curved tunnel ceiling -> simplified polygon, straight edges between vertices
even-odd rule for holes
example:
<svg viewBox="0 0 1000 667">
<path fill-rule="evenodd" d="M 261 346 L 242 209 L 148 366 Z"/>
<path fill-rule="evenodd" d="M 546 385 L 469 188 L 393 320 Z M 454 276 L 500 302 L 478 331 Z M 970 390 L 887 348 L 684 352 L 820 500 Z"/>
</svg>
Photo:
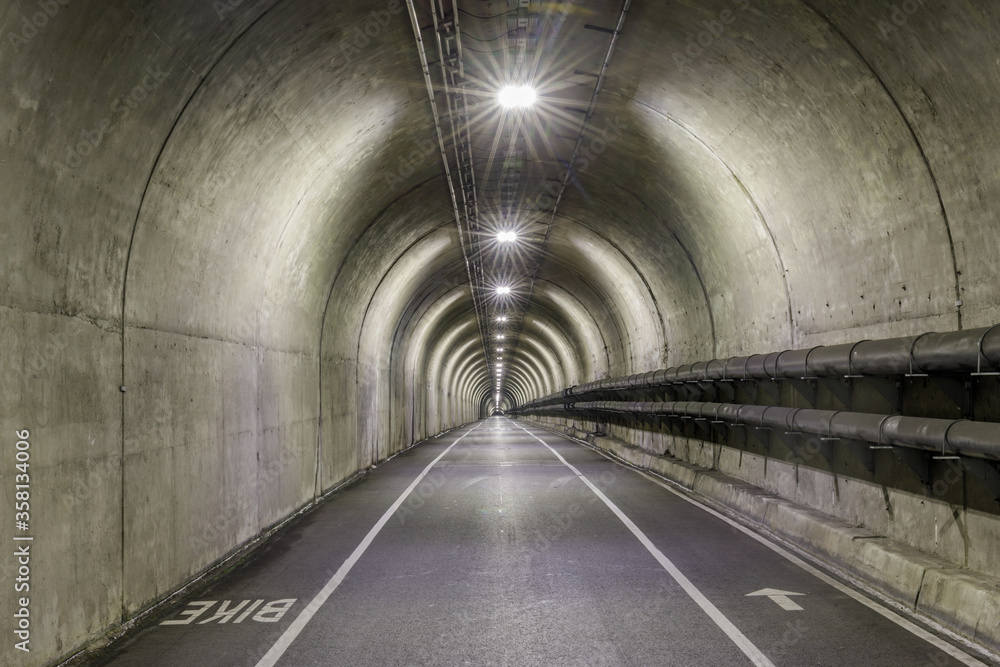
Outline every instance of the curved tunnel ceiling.
<svg viewBox="0 0 1000 667">
<path fill-rule="evenodd" d="M 547 283 L 580 301 L 604 339 L 607 360 L 575 360 L 558 380 L 570 382 L 715 356 L 988 323 L 997 315 L 994 269 L 984 259 L 998 244 L 989 229 L 995 135 L 988 129 L 997 87 L 978 71 L 992 26 L 980 15 L 922 5 L 899 27 L 878 3 L 862 6 L 831 0 L 775 0 L 762 4 L 719 1 L 626 4 L 628 11 L 591 118 L 577 122 L 586 137 L 546 239 L 538 274 L 513 277 L 532 286 L 523 318 L 552 321 L 562 345 L 593 351 L 594 331 L 583 332 L 580 314 L 544 296 Z M 37 302 L 39 285 L 55 290 L 54 310 L 127 325 L 304 352 L 318 349 L 330 307 L 348 311 L 326 335 L 334 356 L 376 355 L 385 335 L 366 336 L 370 326 L 407 330 L 383 318 L 415 317 L 415 303 L 431 293 L 415 279 L 459 284 L 465 267 L 461 245 L 454 234 L 435 271 L 400 277 L 380 295 L 375 313 L 360 310 L 398 261 L 420 266 L 428 249 L 413 240 L 454 221 L 407 4 L 285 2 L 147 4 L 141 13 L 121 12 L 114 4 L 78 3 L 41 30 L 43 39 L 71 39 L 70 12 L 92 12 L 94 29 L 69 58 L 55 51 L 36 57 L 34 40 L 7 40 L 9 66 L 38 73 L 14 78 L 6 116 L 13 138 L 40 107 L 67 127 L 34 134 L 9 163 L 49 172 L 53 208 L 79 219 L 78 199 L 90 202 L 87 224 L 39 230 L 36 246 L 62 234 L 61 251 L 19 263 L 4 287 L 12 304 Z M 570 1 L 506 11 L 464 6 L 469 53 L 488 51 L 496 67 L 513 62 L 500 45 L 545 39 L 553 60 L 533 63 L 551 109 L 594 80 L 595 54 L 610 43 L 613 24 L 580 31 L 577 53 L 564 38 L 588 20 L 615 18 L 623 4 L 608 0 L 585 5 Z M 541 124 L 557 145 L 559 132 L 572 134 L 574 109 L 565 106 L 554 118 L 528 110 L 520 122 Z M 75 80 L 108 93 L 65 118 Z M 525 161 L 567 163 L 571 156 L 530 146 Z M 83 279 L 65 280 L 68 265 L 94 267 Z M 513 12 L 526 21 L 514 38 L 505 30 Z M 430 17 L 428 3 L 416 2 L 413 16 Z M 485 361 L 478 382 L 494 384 Z M 133 52 L 129 65 L 106 55 Z M 13 241 L 33 242 L 16 230 Z M 493 219 L 508 211 L 484 210 Z"/>
<path fill-rule="evenodd" d="M 526 316 L 558 328 L 558 344 L 586 355 L 605 347 L 608 357 L 575 358 L 559 380 L 573 382 L 698 358 L 990 322 L 998 310 L 993 267 L 981 259 L 997 246 L 995 235 L 987 234 L 996 138 L 990 130 L 997 84 L 981 81 L 977 44 L 991 43 L 988 24 L 960 12 L 927 6 L 886 36 L 884 6 L 831 2 L 717 2 L 634 3 L 620 37 L 593 120 L 590 158 L 574 175 L 553 225 Z M 116 317 L 115 294 L 123 295 L 125 324 L 301 350 L 315 349 L 327 304 L 356 305 L 330 334 L 331 354 L 364 355 L 345 330 L 397 324 L 360 311 L 362 301 L 398 261 L 421 265 L 428 250 L 412 240 L 453 222 L 417 54 L 402 2 L 383 10 L 364 2 L 325 3 L 290 1 L 245 3 L 224 11 L 202 3 L 149 4 L 144 14 L 126 15 L 107 5 L 88 4 L 98 27 L 69 63 L 52 53 L 29 66 L 51 76 L 18 77 L 6 115 L 13 137 L 39 105 L 54 114 L 72 80 L 90 81 L 110 97 L 79 109 L 67 131 L 40 133 L 10 161 L 50 172 L 55 204 L 71 195 L 92 202 L 89 225 L 64 225 L 61 262 L 41 256 L 6 275 L 9 302 L 30 302 L 39 284 L 54 284 L 69 264 L 100 267 L 100 274 L 61 287 L 54 308 L 96 319 Z M 461 250 L 452 237 L 434 272 L 403 276 L 378 299 L 386 313 L 398 318 L 425 289 L 414 280 L 462 282 Z M 596 10 L 568 2 L 529 11 L 535 26 Z M 126 49 L 142 56 L 129 66 L 104 64 L 103 54 Z M 563 53 L 566 80 L 581 83 L 570 53 Z M 69 36 L 69 21 L 54 22 L 47 37 Z M 107 125 L 98 146 L 86 148 L 88 131 Z M 27 52 L 9 44 L 9 63 L 22 66 Z M 569 298 L 579 301 L 594 325 L 570 309 Z M 365 344 L 384 345 L 384 336 L 363 336 Z M 138 100 L 133 83 L 151 88 Z M 493 384 L 484 367 L 479 384 Z"/>
<path fill-rule="evenodd" d="M 48 431 L 35 464 L 56 489 L 85 489 L 70 507 L 41 494 L 42 515 L 64 517 L 37 561 L 39 578 L 52 582 L 37 604 L 54 611 L 64 591 L 101 603 L 37 635 L 53 659 L 147 608 L 353 475 L 435 434 L 570 385 L 720 357 L 984 326 L 1000 321 L 1000 240 L 994 215 L 1000 195 L 1000 4 L 986 0 L 952 3 L 827 0 L 458 0 L 432 6 L 457 9 L 474 89 L 445 96 L 436 38 L 455 48 L 455 16 L 435 27 L 429 1 L 365 0 L 26 0 L 0 2 L 0 193 L 5 205 L 0 227 L 0 359 L 9 379 L 0 386 L 0 427 Z M 519 78 L 540 84 L 537 106 L 502 116 L 490 87 Z M 506 302 L 486 289 L 502 278 L 519 288 Z M 479 205 L 476 235 L 463 226 L 469 196 Z M 525 233 L 513 246 L 490 236 L 508 225 Z M 449 129 L 456 121 L 466 134 L 466 155 Z M 474 96 L 467 128 L 458 97 Z"/>
</svg>

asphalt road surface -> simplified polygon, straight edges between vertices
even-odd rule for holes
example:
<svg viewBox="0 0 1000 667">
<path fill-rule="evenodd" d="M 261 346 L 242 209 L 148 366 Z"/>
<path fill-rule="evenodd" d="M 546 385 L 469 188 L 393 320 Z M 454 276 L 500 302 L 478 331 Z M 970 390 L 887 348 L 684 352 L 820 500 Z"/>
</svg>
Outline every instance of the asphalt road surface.
<svg viewBox="0 0 1000 667">
<path fill-rule="evenodd" d="M 894 665 L 920 667 L 994 664 L 930 633 L 770 542 L 647 477 L 562 436 L 499 416 L 442 435 L 385 463 L 278 534 L 248 560 L 90 664 L 145 667 L 203 665 L 264 666 L 415 665 L 552 666 Z"/>
</svg>

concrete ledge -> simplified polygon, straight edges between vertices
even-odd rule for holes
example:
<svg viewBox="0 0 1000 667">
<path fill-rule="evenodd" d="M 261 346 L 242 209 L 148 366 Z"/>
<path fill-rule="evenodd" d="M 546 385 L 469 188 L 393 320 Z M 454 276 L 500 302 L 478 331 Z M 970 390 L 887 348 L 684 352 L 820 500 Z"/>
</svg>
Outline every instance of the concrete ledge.
<svg viewBox="0 0 1000 667">
<path fill-rule="evenodd" d="M 914 608 L 921 595 L 926 573 L 937 568 L 955 569 L 955 565 L 941 559 L 912 548 L 895 543 L 884 537 L 857 540 L 850 569 L 861 578 L 884 592 Z M 943 618 L 928 613 L 928 615 L 944 622 Z"/>
<path fill-rule="evenodd" d="M 978 642 L 995 649 L 1000 645 L 997 638 L 1000 627 L 1000 580 L 960 569 L 927 569 L 916 608 L 924 613 L 937 619 Z"/>
<path fill-rule="evenodd" d="M 706 497 L 717 498 L 723 505 L 742 508 L 741 512 L 758 523 L 765 523 L 768 512 L 776 501 L 781 501 L 777 495 L 760 488 L 727 476 L 719 472 L 701 469 L 692 466 L 695 479 L 690 488 Z"/>
<path fill-rule="evenodd" d="M 763 532 L 770 532 L 868 583 L 878 590 L 995 652 L 1000 652 L 1000 579 L 957 567 L 952 563 L 918 550 L 892 542 L 887 538 L 723 474 L 656 454 L 615 439 L 569 428 L 556 428 L 542 424 L 548 428 L 587 442 L 637 467 L 653 471 L 735 512 L 759 525 Z"/>
</svg>

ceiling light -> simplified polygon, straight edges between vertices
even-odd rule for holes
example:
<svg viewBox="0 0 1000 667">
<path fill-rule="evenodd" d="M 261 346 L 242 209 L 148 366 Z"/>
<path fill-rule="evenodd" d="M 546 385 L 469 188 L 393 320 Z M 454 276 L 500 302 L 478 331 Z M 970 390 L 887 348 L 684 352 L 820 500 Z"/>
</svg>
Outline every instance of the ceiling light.
<svg viewBox="0 0 1000 667">
<path fill-rule="evenodd" d="M 498 322 L 507 322 L 508 320 L 507 316 L 498 316 L 497 319 Z"/>
<path fill-rule="evenodd" d="M 496 337 L 499 340 L 501 340 L 505 338 L 505 335 L 503 334 L 497 334 Z"/>
<path fill-rule="evenodd" d="M 508 85 L 499 90 L 498 99 L 501 105 L 505 108 L 527 108 L 533 105 L 537 96 L 535 91 L 532 87 L 523 85 L 519 86 Z"/>
<path fill-rule="evenodd" d="M 510 294 L 511 290 L 510 286 L 500 286 L 496 288 L 496 293 L 499 295 L 505 295 Z"/>
<path fill-rule="evenodd" d="M 512 231 L 502 231 L 497 234 L 497 239 L 500 243 L 504 243 L 513 242 L 517 240 L 517 236 L 516 232 Z"/>
</svg>

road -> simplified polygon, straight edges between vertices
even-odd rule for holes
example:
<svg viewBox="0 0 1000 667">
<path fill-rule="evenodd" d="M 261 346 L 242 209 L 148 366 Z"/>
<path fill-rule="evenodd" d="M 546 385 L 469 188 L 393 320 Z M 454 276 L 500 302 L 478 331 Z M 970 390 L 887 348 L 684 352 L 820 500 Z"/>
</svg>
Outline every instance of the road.
<svg viewBox="0 0 1000 667">
<path fill-rule="evenodd" d="M 538 666 L 902 665 L 920 667 L 987 664 L 877 604 L 811 564 L 651 479 L 565 437 L 500 416 L 434 438 L 388 461 L 276 535 L 251 558 L 90 664 L 146 667 L 191 665 L 278 666 L 333 665 L 453 665 Z"/>
</svg>

